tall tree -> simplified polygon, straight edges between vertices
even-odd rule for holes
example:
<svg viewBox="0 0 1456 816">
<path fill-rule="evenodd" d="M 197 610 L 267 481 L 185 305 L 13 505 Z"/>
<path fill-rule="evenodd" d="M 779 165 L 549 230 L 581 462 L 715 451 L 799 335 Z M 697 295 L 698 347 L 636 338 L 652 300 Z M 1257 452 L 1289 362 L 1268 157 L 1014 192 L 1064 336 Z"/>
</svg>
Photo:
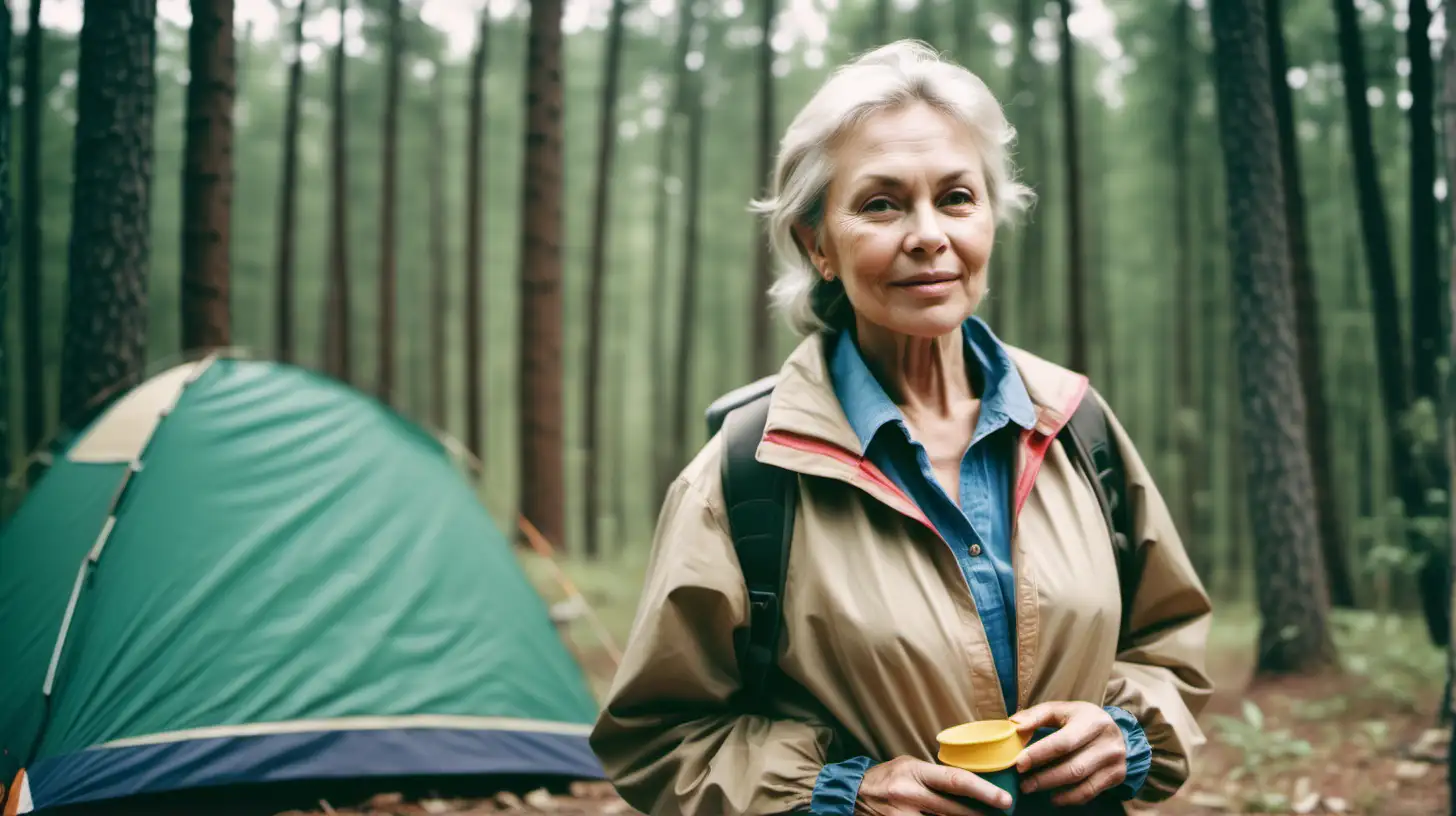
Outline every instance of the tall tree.
<svg viewBox="0 0 1456 816">
<path fill-rule="evenodd" d="M 1365 68 L 1360 22 L 1353 0 L 1334 0 L 1338 42 L 1345 89 L 1344 96 L 1368 278 L 1370 284 L 1378 374 L 1391 472 L 1408 520 L 1426 513 L 1426 489 L 1432 485 L 1431 461 L 1419 461 L 1401 422 L 1412 401 L 1403 343 L 1395 269 L 1379 169 L 1375 155 L 1369 102 L 1365 90 L 1369 85 Z M 1443 581 L 1421 582 L 1425 616 L 1433 639 L 1445 643 L 1448 612 Z M 1420 552 L 1423 544 L 1410 526 L 1407 539 L 1413 551 Z"/>
<path fill-rule="evenodd" d="M 42 327 L 43 323 L 42 276 L 43 233 L 42 222 L 41 140 L 44 103 L 42 88 L 42 48 L 44 33 L 40 15 L 43 0 L 30 0 L 27 32 L 24 49 L 24 100 L 22 112 L 21 196 L 19 210 L 21 241 L 21 346 L 23 350 L 22 390 L 24 409 L 24 450 L 28 453 L 38 448 L 45 434 L 46 420 L 46 390 L 44 378 Z"/>
<path fill-rule="evenodd" d="M 654 250 L 652 280 L 652 324 L 650 358 L 652 362 L 652 407 L 655 425 L 667 426 L 673 410 L 669 394 L 671 382 L 667 297 L 669 286 L 668 248 L 670 240 L 669 180 L 673 171 L 673 160 L 680 142 L 680 117 L 683 112 L 690 79 L 687 61 L 698 3 L 685 2 L 678 4 L 678 24 L 673 53 L 673 89 L 659 137 L 658 162 L 654 188 Z M 654 466 L 657 490 L 650 494 L 653 512 L 681 462 L 676 459 L 676 444 L 657 445 Z"/>
<path fill-rule="evenodd" d="M 466 203 L 465 332 L 466 445 L 477 458 L 484 460 L 482 371 L 483 363 L 483 346 L 482 257 L 485 234 L 484 204 L 481 197 L 486 174 L 485 159 L 486 138 L 484 129 L 485 75 L 489 59 L 490 11 L 488 3 L 481 8 L 477 40 L 474 48 L 470 78 L 468 131 L 466 141 L 467 159 Z"/>
<path fill-rule="evenodd" d="M 1034 169 L 1038 163 L 1049 165 L 1045 124 L 1042 101 L 1045 88 L 1043 70 L 1033 51 L 1037 13 L 1035 0 L 1016 0 L 1015 44 L 1012 68 L 1013 76 L 1014 124 L 1022 136 L 1021 161 L 1026 182 L 1035 188 L 1041 201 L 1047 200 L 1049 187 L 1045 173 Z M 1045 313 L 1048 305 L 1040 300 L 1040 293 L 1045 291 L 1045 231 L 1033 213 L 1032 219 L 1020 228 L 1020 243 L 1016 254 L 1018 291 L 1039 294 L 1021 299 L 1025 311 L 1017 319 L 1020 344 L 1033 348 L 1045 341 L 1048 323 Z"/>
<path fill-rule="evenodd" d="M 331 208 L 329 247 L 329 275 L 325 307 L 324 347 L 325 370 L 338 379 L 347 383 L 352 381 L 350 316 L 351 310 L 348 262 L 348 213 L 346 76 L 348 0 L 338 0 L 338 38 L 335 50 L 332 81 Z"/>
<path fill-rule="evenodd" d="M 432 276 L 430 284 L 428 358 L 430 370 L 430 393 L 428 415 L 435 428 L 444 429 L 446 425 L 446 360 L 450 353 L 446 344 L 446 325 L 443 316 L 448 313 L 448 291 L 449 267 L 447 252 L 444 148 L 446 136 L 445 122 L 444 75 L 443 66 L 437 64 L 433 78 L 431 130 L 433 150 L 429 153 L 430 195 L 430 245 Z"/>
<path fill-rule="evenodd" d="M 524 180 L 522 187 L 520 369 L 522 382 L 520 452 L 522 514 L 551 542 L 564 548 L 564 517 L 561 377 L 562 302 L 561 298 L 562 102 L 562 0 L 536 0 L 531 5 L 526 66 Z"/>
<path fill-rule="evenodd" d="M 386 97 L 383 128 L 383 191 L 381 197 L 379 292 L 379 317 L 377 394 L 387 405 L 394 401 L 395 328 L 396 316 L 396 241 L 397 223 L 396 208 L 398 173 L 399 114 L 403 39 L 402 0 L 389 0 L 389 23 Z"/>
<path fill-rule="evenodd" d="M 1060 66 L 1062 90 L 1063 134 L 1067 187 L 1066 214 L 1067 219 L 1068 333 L 1070 368 L 1080 372 L 1089 372 L 1089 341 L 1085 287 L 1087 275 L 1083 248 L 1081 192 L 1082 186 L 1078 119 L 1077 110 L 1076 53 L 1070 28 L 1071 0 L 1058 0 L 1061 18 L 1060 34 L 1061 42 Z"/>
<path fill-rule="evenodd" d="M 187 96 L 185 163 L 182 200 L 183 219 L 181 305 L 182 349 L 189 351 L 223 347 L 231 344 L 230 291 L 233 114 L 236 78 L 233 0 L 191 0 L 192 22 L 189 31 L 189 78 Z"/>
<path fill-rule="evenodd" d="M 297 199 L 298 153 L 303 76 L 304 25 L 309 0 L 299 0 L 294 19 L 287 88 L 284 131 L 283 164 L 280 183 L 277 231 L 275 305 L 275 342 L 277 357 L 284 362 L 292 362 L 295 355 L 295 277 L 294 272 Z"/>
<path fill-rule="evenodd" d="M 147 275 L 151 253 L 150 231 L 156 43 L 155 0 L 85 0 L 78 66 L 68 297 L 62 359 L 60 413 L 63 424 L 78 428 L 120 391 L 139 382 L 144 370 L 147 333 Z"/>
<path fill-rule="evenodd" d="M 1311 461 L 1317 523 L 1332 604 L 1347 608 L 1355 605 L 1354 586 L 1347 559 L 1334 484 L 1334 466 L 1329 449 L 1330 431 L 1324 380 L 1323 347 L 1320 334 L 1320 307 L 1308 238 L 1303 189 L 1303 181 L 1292 96 L 1286 77 L 1288 65 L 1283 28 L 1283 0 L 1268 0 L 1265 5 L 1271 68 L 1271 87 L 1277 121 L 1292 285 L 1299 350 L 1300 379 L 1307 409 L 1307 441 Z"/>
<path fill-rule="evenodd" d="M 774 55 L 772 41 L 778 0 L 760 0 L 760 42 L 757 50 L 758 72 L 757 180 L 762 196 L 766 197 L 769 193 L 775 155 L 775 82 L 773 74 Z M 776 347 L 773 338 L 769 299 L 769 293 L 773 280 L 769 242 L 758 221 L 753 231 L 754 274 L 752 330 L 749 338 L 753 375 L 759 377 L 770 375 L 775 368 L 774 357 Z"/>
<path fill-rule="evenodd" d="M 1214 39 L 1219 134 L 1225 159 L 1230 257 L 1234 278 L 1235 343 L 1238 361 L 1244 459 L 1257 566 L 1255 574 L 1261 620 L 1257 670 L 1266 673 L 1302 671 L 1322 667 L 1333 659 L 1334 649 L 1328 626 L 1328 598 L 1313 506 L 1313 486 L 1305 434 L 1305 399 L 1300 385 L 1293 294 L 1291 290 L 1276 116 L 1272 97 L 1266 23 L 1262 0 L 1214 0 L 1211 6 Z"/>
<path fill-rule="evenodd" d="M 688 406 L 692 382 L 692 365 L 696 335 L 697 290 L 701 260 L 700 255 L 703 157 L 705 137 L 705 109 L 702 77 L 707 61 L 707 46 L 712 37 L 706 36 L 700 39 L 703 58 L 698 69 L 686 74 L 684 101 L 687 128 L 686 141 L 686 175 L 685 194 L 687 201 L 684 224 L 684 256 L 679 308 L 679 333 L 676 351 L 676 363 L 673 381 L 675 389 L 671 423 L 675 465 L 680 468 L 688 461 L 690 438 L 688 422 Z"/>
<path fill-rule="evenodd" d="M 1408 114 L 1410 138 L 1410 228 L 1411 232 L 1410 285 L 1412 349 L 1412 396 L 1439 402 L 1439 364 L 1445 345 L 1443 338 L 1446 322 L 1443 317 L 1436 200 L 1435 196 L 1436 164 L 1433 64 L 1429 34 L 1431 12 L 1426 0 L 1408 0 L 1409 20 L 1406 35 L 1411 104 Z"/>
<path fill-rule="evenodd" d="M 10 277 L 10 252 L 13 230 L 13 210 L 11 198 L 11 105 L 7 102 L 0 106 L 0 480 L 10 474 L 12 440 L 9 415 L 10 397 L 10 365 L 11 351 L 8 328 Z M 10 55 L 13 26 L 12 14 L 8 0 L 0 0 L 0 54 Z M 0 88 L 10 89 L 11 85 L 10 61 L 6 59 L 0 66 Z"/>
<path fill-rule="evenodd" d="M 1193 336 L 1196 324 L 1194 303 L 1197 281 L 1194 273 L 1192 214 L 1189 196 L 1192 175 L 1191 126 L 1195 89 L 1192 73 L 1191 12 L 1187 0 L 1174 0 L 1170 59 L 1174 62 L 1170 130 L 1173 165 L 1173 197 L 1172 206 L 1177 319 L 1174 329 L 1175 382 L 1178 406 L 1182 415 L 1191 416 L 1196 410 L 1194 350 Z M 1195 495 L 1206 463 L 1200 461 L 1201 435 L 1175 422 L 1182 463 L 1181 494 L 1178 510 L 1185 530 L 1193 530 Z M 1207 577 L 1211 571 L 1209 547 L 1196 547 L 1190 555 L 1200 574 Z"/>
<path fill-rule="evenodd" d="M 595 182 L 593 224 L 590 263 L 590 282 L 587 347 L 589 358 L 585 372 L 584 397 L 586 404 L 583 427 L 584 449 L 583 459 L 585 502 L 585 553 L 594 559 L 598 554 L 599 486 L 599 415 L 602 398 L 600 383 L 604 362 L 606 341 L 603 330 L 606 308 L 606 262 L 611 195 L 611 177 L 616 139 L 617 117 L 616 110 L 620 80 L 625 0 L 613 0 L 610 10 L 598 130 L 598 157 Z"/>
</svg>

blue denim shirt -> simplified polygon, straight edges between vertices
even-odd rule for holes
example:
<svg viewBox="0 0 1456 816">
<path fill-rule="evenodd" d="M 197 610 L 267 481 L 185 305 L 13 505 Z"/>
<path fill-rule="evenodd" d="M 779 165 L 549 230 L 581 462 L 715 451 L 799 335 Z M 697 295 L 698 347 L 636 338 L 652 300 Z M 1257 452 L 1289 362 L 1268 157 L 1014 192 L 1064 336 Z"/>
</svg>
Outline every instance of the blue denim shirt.
<svg viewBox="0 0 1456 816">
<path fill-rule="evenodd" d="M 1022 379 L 1001 344 L 983 321 L 973 317 L 963 324 L 968 372 L 980 384 L 981 408 L 970 444 L 960 464 L 960 504 L 953 502 L 936 478 L 924 446 L 914 439 L 904 416 L 868 368 L 850 331 L 840 332 L 830 352 L 830 370 L 836 394 L 869 459 L 912 499 L 946 540 L 960 566 L 985 629 L 1007 711 L 1016 711 L 1015 578 L 1011 561 L 1011 484 L 1019 431 L 1035 426 L 1036 414 Z M 864 756 L 825 766 L 817 780 L 810 811 L 825 816 L 850 816 L 862 777 L 873 761 Z M 1118 794 L 1127 799 L 1134 796 L 1146 778 L 1152 750 L 1141 727 L 1129 712 L 1109 706 L 1107 710 L 1124 732 L 1128 749 L 1128 774 Z"/>
</svg>

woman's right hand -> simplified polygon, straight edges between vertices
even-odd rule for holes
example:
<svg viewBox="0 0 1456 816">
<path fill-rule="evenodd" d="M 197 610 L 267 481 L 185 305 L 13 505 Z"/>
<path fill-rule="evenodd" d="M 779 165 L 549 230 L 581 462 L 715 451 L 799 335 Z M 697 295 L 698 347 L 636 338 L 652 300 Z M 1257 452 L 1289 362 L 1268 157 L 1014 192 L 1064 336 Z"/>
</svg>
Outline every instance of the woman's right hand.
<svg viewBox="0 0 1456 816">
<path fill-rule="evenodd" d="M 855 806 L 856 816 L 979 816 L 986 814 L 965 800 L 979 802 L 1002 811 L 1013 803 L 1010 795 L 986 780 L 969 771 L 902 756 L 868 768 L 861 782 Z"/>
</svg>

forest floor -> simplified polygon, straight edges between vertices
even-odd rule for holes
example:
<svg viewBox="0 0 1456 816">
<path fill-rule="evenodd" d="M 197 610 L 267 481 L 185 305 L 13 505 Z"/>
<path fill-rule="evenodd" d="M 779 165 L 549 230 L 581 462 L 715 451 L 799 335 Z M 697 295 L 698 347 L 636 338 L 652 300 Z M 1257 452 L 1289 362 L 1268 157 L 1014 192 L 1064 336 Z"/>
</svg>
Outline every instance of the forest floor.
<svg viewBox="0 0 1456 816">
<path fill-rule="evenodd" d="M 1200 755 L 1197 776 L 1172 801 L 1140 811 L 1168 816 L 1210 816 L 1221 813 L 1296 813 L 1401 816 L 1448 816 L 1445 763 L 1450 733 L 1434 728 L 1444 677 L 1444 654 L 1430 644 L 1417 620 L 1382 616 L 1366 613 L 1339 613 L 1334 617 L 1341 669 L 1320 676 L 1255 681 L 1251 678 L 1258 621 L 1247 607 L 1223 606 L 1216 619 L 1209 656 L 1218 691 L 1201 718 L 1210 743 Z M 424 814 L 556 814 L 560 816 L 628 816 L 635 813 L 604 784 L 596 783 L 556 792 L 502 793 L 488 799 L 410 799 L 387 793 L 351 809 L 338 801 L 314 810 L 288 812 L 290 816 L 400 816 Z M 612 665 L 585 625 L 576 625 L 571 637 L 600 694 L 610 677 Z M 632 611 L 596 595 L 589 579 L 582 585 L 613 632 L 624 636 Z"/>
</svg>

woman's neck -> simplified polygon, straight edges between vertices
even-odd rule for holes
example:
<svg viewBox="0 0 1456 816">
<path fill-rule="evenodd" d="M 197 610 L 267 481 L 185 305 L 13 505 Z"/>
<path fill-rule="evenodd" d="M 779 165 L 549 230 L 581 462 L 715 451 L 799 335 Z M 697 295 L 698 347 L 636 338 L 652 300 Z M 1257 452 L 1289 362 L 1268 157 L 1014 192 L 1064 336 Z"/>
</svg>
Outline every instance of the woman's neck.
<svg viewBox="0 0 1456 816">
<path fill-rule="evenodd" d="M 962 328 L 958 327 L 948 334 L 932 337 L 909 336 L 868 324 L 861 320 L 855 325 L 856 341 L 862 356 L 891 399 L 908 414 L 950 417 L 956 403 L 975 398 L 966 369 Z"/>
</svg>

